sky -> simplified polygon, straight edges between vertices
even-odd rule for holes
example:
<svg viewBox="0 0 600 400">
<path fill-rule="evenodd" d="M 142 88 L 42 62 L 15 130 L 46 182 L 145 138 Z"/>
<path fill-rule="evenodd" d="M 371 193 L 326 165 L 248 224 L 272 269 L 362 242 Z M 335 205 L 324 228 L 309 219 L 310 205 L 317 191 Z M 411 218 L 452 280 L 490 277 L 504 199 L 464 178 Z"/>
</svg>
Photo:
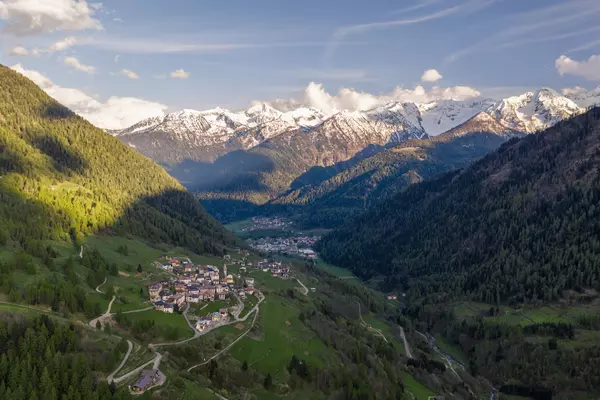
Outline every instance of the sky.
<svg viewBox="0 0 600 400">
<path fill-rule="evenodd" d="M 332 98 L 341 99 L 346 108 L 363 109 L 386 99 L 424 102 L 442 98 L 462 99 L 480 97 L 501 98 L 542 87 L 577 91 L 596 88 L 600 83 L 600 0 L 376 0 L 364 1 L 330 0 L 325 1 L 239 0 L 217 1 L 195 0 L 106 0 L 99 2 L 80 0 L 0 0 L 0 62 L 26 75 L 54 97 L 101 128 L 120 129 L 148 117 L 180 109 L 206 109 L 216 107 L 242 109 L 256 101 L 271 101 L 275 104 L 301 104 L 318 107 L 330 104 Z"/>
</svg>

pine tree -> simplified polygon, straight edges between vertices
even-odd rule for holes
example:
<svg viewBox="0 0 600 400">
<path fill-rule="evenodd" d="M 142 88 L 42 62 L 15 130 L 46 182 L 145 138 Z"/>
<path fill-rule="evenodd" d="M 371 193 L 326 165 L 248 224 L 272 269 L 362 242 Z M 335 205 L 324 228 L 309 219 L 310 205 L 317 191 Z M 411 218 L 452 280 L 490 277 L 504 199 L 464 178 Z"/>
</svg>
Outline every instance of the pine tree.
<svg viewBox="0 0 600 400">
<path fill-rule="evenodd" d="M 242 371 L 247 371 L 249 367 L 247 362 L 245 359 L 243 363 L 241 370 L 242 368 Z"/>
<path fill-rule="evenodd" d="M 273 385 L 273 379 L 271 373 L 269 372 L 265 378 L 263 382 L 263 385 L 265 389 L 270 390 Z"/>
</svg>

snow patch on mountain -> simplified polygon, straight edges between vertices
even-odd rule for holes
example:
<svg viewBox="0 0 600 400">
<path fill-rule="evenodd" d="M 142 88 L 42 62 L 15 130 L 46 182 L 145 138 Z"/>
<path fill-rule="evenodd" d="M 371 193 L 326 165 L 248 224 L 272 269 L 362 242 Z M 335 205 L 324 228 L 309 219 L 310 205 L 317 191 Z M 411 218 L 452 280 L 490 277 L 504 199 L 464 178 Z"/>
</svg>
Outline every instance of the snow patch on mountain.
<svg viewBox="0 0 600 400">
<path fill-rule="evenodd" d="M 285 146 L 297 133 L 308 134 L 314 144 L 325 143 L 333 149 L 335 143 L 388 145 L 411 139 L 419 139 L 439 135 L 465 123 L 474 117 L 486 113 L 499 123 L 493 129 L 500 130 L 502 126 L 513 132 L 532 133 L 549 127 L 562 120 L 583 113 L 588 105 L 600 103 L 600 88 L 586 93 L 574 92 L 564 96 L 550 89 L 545 88 L 534 92 L 529 92 L 497 101 L 489 99 L 443 100 L 421 103 L 393 101 L 366 111 L 330 110 L 326 111 L 305 107 L 281 111 L 266 102 L 253 104 L 248 110 L 237 112 L 219 108 L 202 111 L 184 110 L 142 121 L 124 130 L 107 132 L 136 147 L 143 152 L 148 147 L 152 148 L 147 154 L 153 154 L 168 146 L 169 156 L 176 159 L 193 157 L 193 151 L 203 150 L 203 157 L 215 151 L 222 154 L 238 149 L 247 150 L 280 136 L 285 137 L 276 145 Z M 176 156 L 178 149 L 182 149 L 183 155 Z"/>
</svg>

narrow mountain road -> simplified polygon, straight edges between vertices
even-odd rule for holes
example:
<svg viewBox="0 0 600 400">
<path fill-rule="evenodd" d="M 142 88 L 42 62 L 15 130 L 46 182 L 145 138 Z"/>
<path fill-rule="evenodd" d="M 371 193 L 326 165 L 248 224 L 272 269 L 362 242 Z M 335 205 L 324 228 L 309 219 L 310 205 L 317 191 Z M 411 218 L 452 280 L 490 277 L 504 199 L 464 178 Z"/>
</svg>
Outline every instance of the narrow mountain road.
<svg viewBox="0 0 600 400">
<path fill-rule="evenodd" d="M 113 382 L 117 384 L 134 376 L 143 370 L 143 369 L 152 364 L 153 366 L 152 370 L 153 369 L 158 369 L 160 362 L 162 358 L 162 354 L 158 353 L 156 353 L 156 357 L 133 370 L 126 374 L 122 376 L 117 378 L 113 378 Z"/>
<path fill-rule="evenodd" d="M 400 329 L 400 333 L 406 353 L 407 357 L 411 358 L 412 360 L 413 356 L 410 347 L 405 334 L 404 329 L 402 326 L 398 325 L 399 329 Z"/>
<path fill-rule="evenodd" d="M 196 330 L 196 329 L 190 322 L 188 317 L 188 313 L 190 309 L 190 304 L 188 303 L 184 312 L 183 311 L 183 315 L 187 323 L 190 328 L 194 333 L 194 338 L 198 337 L 200 333 L 200 332 Z"/>
<path fill-rule="evenodd" d="M 226 352 L 247 335 L 251 331 L 255 324 L 259 311 L 258 309 L 255 309 L 254 317 L 252 322 L 250 328 L 242 334 L 236 339 L 226 347 L 210 358 L 202 363 L 195 365 L 191 367 L 187 370 L 189 372 L 196 368 L 207 364 L 211 361 L 218 357 L 222 354 Z"/>
<path fill-rule="evenodd" d="M 358 306 L 359 313 L 359 317 L 363 325 L 369 330 L 373 332 L 378 336 L 382 338 L 387 344 L 389 342 L 381 330 L 374 328 L 368 324 L 366 322 L 363 318 L 362 316 L 360 303 L 357 300 L 356 302 Z"/>
<path fill-rule="evenodd" d="M 97 286 L 95 290 L 99 293 L 103 293 L 104 295 L 104 292 L 100 291 L 100 287 L 104 285 L 107 281 L 107 277 L 105 277 L 104 281 L 99 285 Z"/>
<path fill-rule="evenodd" d="M 82 245 L 80 249 L 79 258 L 81 259 L 83 258 L 83 254 L 84 246 Z"/>
<path fill-rule="evenodd" d="M 154 307 L 152 306 L 141 309 L 131 310 L 122 312 L 122 314 L 126 314 L 142 312 L 147 311 L 154 309 Z M 111 314 L 111 316 L 117 315 L 116 314 L 116 313 Z"/>
<path fill-rule="evenodd" d="M 297 278 L 295 278 L 297 282 L 301 285 L 304 291 L 303 293 L 306 297 L 308 295 L 309 291 L 307 287 Z"/>
<path fill-rule="evenodd" d="M 127 339 L 128 345 L 128 350 L 124 358 L 120 364 L 107 378 L 107 380 L 109 383 L 113 381 L 114 377 L 123 367 L 127 361 L 132 351 L 133 347 L 132 341 L 128 340 Z"/>
<path fill-rule="evenodd" d="M 110 312 L 114 301 L 115 301 L 116 297 L 114 294 L 108 306 L 108 308 L 106 312 L 102 315 L 94 319 L 89 322 L 89 326 L 93 328 L 97 328 L 96 327 L 97 322 L 100 322 L 101 326 L 103 327 L 105 323 L 105 320 L 109 319 L 112 315 Z"/>
</svg>

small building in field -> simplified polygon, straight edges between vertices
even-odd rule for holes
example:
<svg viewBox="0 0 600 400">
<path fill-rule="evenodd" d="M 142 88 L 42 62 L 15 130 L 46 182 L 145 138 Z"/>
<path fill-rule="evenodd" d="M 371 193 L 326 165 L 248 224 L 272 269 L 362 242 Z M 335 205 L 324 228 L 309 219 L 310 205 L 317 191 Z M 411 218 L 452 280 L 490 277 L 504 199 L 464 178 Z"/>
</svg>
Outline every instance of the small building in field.
<svg viewBox="0 0 600 400">
<path fill-rule="evenodd" d="M 135 392 L 142 392 L 146 390 L 158 382 L 160 377 L 158 370 L 143 370 L 140 375 L 138 381 L 129 388 Z"/>
<path fill-rule="evenodd" d="M 253 287 L 254 285 L 254 278 L 247 278 L 246 277 L 245 282 L 248 287 Z"/>
</svg>

